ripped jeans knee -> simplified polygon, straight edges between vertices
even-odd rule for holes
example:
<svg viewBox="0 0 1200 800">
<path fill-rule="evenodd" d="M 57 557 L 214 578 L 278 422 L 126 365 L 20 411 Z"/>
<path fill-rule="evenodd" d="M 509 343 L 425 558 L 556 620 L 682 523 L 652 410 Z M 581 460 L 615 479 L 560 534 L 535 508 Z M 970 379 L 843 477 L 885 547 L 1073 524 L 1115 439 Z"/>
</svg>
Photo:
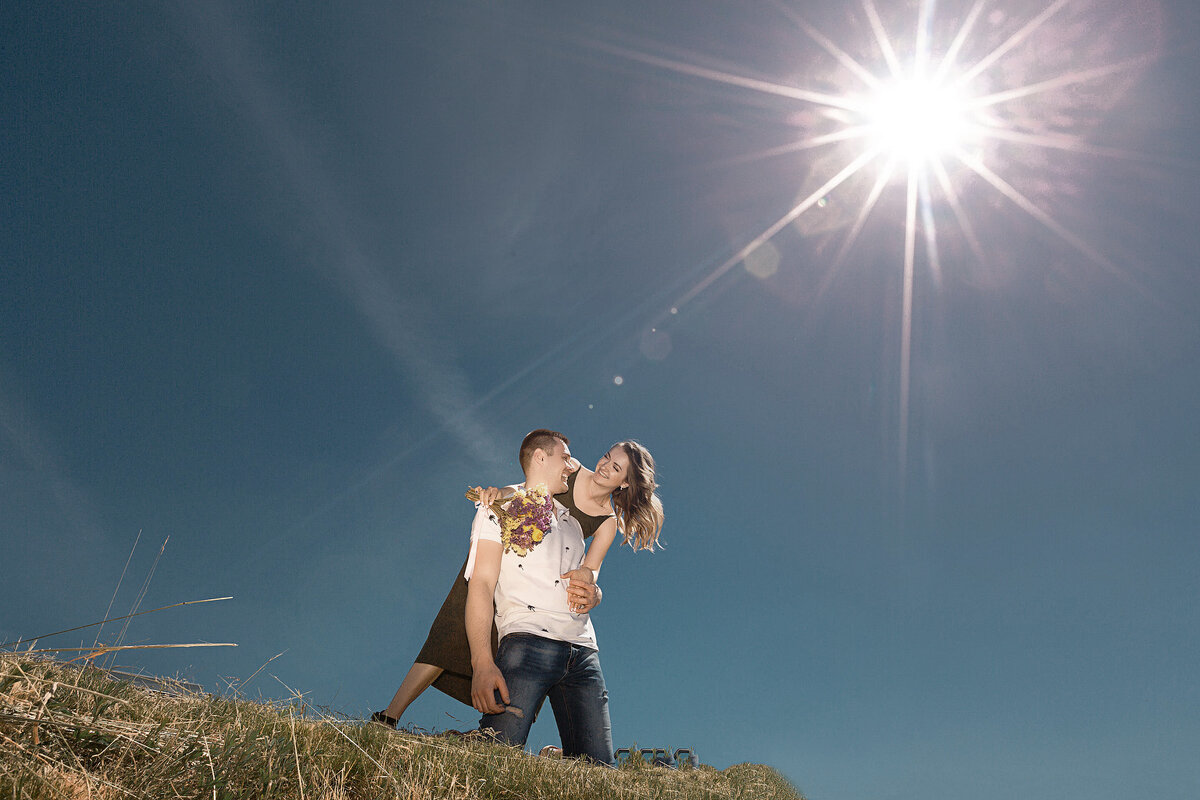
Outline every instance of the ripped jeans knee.
<svg viewBox="0 0 1200 800">
<path fill-rule="evenodd" d="M 480 723 L 481 730 L 491 731 L 498 740 L 516 746 L 525 746 L 530 729 L 544 701 L 549 698 L 553 707 L 565 754 L 569 756 L 585 756 L 602 763 L 612 763 L 612 752 L 607 693 L 596 650 L 525 633 L 515 633 L 505 636 L 500 643 L 495 662 L 504 676 L 509 696 L 504 713 L 484 715 Z"/>
</svg>

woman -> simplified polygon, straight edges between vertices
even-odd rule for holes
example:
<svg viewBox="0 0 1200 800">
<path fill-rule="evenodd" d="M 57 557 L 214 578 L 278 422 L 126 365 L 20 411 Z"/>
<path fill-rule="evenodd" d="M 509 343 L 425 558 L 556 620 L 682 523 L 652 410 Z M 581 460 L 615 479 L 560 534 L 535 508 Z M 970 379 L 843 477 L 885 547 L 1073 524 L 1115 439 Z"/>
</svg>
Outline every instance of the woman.
<svg viewBox="0 0 1200 800">
<path fill-rule="evenodd" d="M 593 581 L 618 531 L 633 549 L 653 550 L 663 523 L 664 515 L 661 501 L 654 492 L 656 487 L 654 459 L 646 448 L 636 441 L 626 440 L 613 445 L 599 461 L 594 471 L 580 467 L 568 478 L 567 491 L 554 496 L 581 525 L 585 539 L 593 537 L 580 574 L 570 573 L 577 580 Z M 430 685 L 471 706 L 471 663 L 464 618 L 467 589 L 464 573 L 461 569 L 453 586 L 436 617 L 423 648 L 387 708 L 372 715 L 372 721 L 394 728 L 408 706 Z M 584 614 L 599 602 L 598 590 L 594 601 L 581 600 L 574 610 Z M 581 598 L 587 593 L 573 593 L 572 600 Z M 493 628 L 493 652 L 497 645 Z"/>
</svg>

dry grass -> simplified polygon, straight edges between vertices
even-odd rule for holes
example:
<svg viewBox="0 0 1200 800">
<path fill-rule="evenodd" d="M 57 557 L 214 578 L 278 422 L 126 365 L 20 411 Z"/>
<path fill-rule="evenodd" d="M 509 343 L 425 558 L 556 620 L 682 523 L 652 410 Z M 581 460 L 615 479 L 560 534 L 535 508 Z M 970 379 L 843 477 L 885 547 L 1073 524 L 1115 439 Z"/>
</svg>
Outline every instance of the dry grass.
<svg viewBox="0 0 1200 800">
<path fill-rule="evenodd" d="M 354 721 L 314 718 L 305 703 L 269 704 L 201 694 L 165 694 L 116 680 L 98 668 L 76 668 L 22 654 L 0 653 L 0 800 L 159 798 L 295 798 L 299 800 L 349 800 L 353 798 L 491 800 L 495 798 L 633 800 L 649 797 L 682 800 L 803 800 L 775 769 L 744 763 L 719 772 L 710 768 L 674 771 L 638 762 L 613 770 L 556 758 L 537 757 L 481 739 L 451 739 L 396 732 Z"/>
</svg>

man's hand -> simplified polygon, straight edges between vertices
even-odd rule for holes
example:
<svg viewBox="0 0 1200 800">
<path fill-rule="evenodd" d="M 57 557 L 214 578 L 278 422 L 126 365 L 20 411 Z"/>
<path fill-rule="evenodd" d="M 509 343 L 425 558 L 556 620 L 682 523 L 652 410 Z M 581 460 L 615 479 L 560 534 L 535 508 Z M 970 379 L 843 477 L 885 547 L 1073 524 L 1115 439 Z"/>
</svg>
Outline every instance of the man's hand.
<svg viewBox="0 0 1200 800">
<path fill-rule="evenodd" d="M 472 705 L 476 710 L 486 714 L 498 714 L 503 712 L 510 699 L 506 683 L 502 674 L 493 661 L 491 664 L 473 668 L 472 689 Z M 499 692 L 503 704 L 497 704 L 495 698 L 495 691 Z"/>
<path fill-rule="evenodd" d="M 586 613 L 599 604 L 601 597 L 600 591 L 594 582 L 594 575 L 591 570 L 585 567 L 580 567 L 560 576 L 560 578 L 568 580 L 567 590 L 568 598 L 568 607 L 575 613 Z"/>
</svg>

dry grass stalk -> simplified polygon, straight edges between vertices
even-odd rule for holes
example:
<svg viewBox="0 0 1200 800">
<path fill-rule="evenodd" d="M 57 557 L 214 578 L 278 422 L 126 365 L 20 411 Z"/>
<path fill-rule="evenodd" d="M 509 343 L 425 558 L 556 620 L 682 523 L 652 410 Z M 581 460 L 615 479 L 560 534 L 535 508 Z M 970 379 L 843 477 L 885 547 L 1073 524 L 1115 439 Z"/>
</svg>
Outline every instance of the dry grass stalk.
<svg viewBox="0 0 1200 800">
<path fill-rule="evenodd" d="M 113 618 L 106 618 L 99 621 L 30 638 L 11 641 L 0 644 L 0 649 L 21 644 L 25 642 L 35 642 L 41 639 L 48 638 L 62 634 L 74 632 L 92 627 L 101 626 L 109 622 L 125 620 L 174 608 L 192 605 L 202 604 L 233 599 L 232 597 L 220 597 L 191 601 L 184 601 L 153 609 Z M 90 649 L 99 649 L 98 639 Z"/>
</svg>

